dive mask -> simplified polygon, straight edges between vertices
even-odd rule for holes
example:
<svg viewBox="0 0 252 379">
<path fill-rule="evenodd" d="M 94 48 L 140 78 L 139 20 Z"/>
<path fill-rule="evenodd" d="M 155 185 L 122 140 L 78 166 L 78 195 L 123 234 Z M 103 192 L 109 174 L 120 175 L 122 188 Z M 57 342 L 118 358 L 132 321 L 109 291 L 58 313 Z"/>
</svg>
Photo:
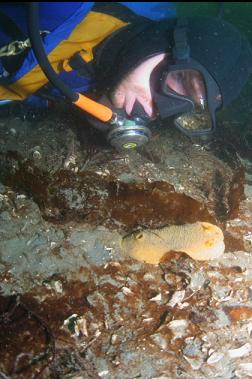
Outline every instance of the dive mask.
<svg viewBox="0 0 252 379">
<path fill-rule="evenodd" d="M 159 116 L 163 119 L 173 116 L 174 120 L 175 126 L 185 134 L 189 136 L 205 135 L 213 132 L 216 127 L 216 119 L 215 114 L 217 109 L 221 108 L 222 102 L 220 92 L 216 83 L 204 67 L 194 60 L 191 59 L 185 63 L 169 65 L 167 70 L 164 71 L 159 81 L 159 89 L 153 89 L 152 94 Z"/>
<path fill-rule="evenodd" d="M 178 25 L 175 29 L 174 34 L 173 63 L 171 64 L 166 61 L 161 63 L 152 80 L 152 95 L 159 115 L 162 119 L 173 116 L 175 125 L 180 131 L 189 136 L 198 136 L 212 133 L 216 127 L 216 120 L 215 113 L 222 105 L 222 101 L 219 87 L 213 78 L 205 68 L 197 61 L 190 57 L 190 49 L 186 37 L 186 27 Z"/>
</svg>

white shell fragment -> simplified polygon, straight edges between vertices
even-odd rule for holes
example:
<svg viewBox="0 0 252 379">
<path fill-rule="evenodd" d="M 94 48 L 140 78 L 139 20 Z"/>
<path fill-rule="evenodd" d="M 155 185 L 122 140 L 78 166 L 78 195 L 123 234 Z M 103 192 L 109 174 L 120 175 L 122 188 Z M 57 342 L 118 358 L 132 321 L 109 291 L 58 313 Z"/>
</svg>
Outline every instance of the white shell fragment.
<svg viewBox="0 0 252 379">
<path fill-rule="evenodd" d="M 190 358 L 186 356 L 184 356 L 184 357 L 188 362 L 193 370 L 199 370 L 201 367 L 203 363 L 204 362 L 200 359 L 194 358 Z"/>
<path fill-rule="evenodd" d="M 59 293 L 63 293 L 63 289 L 62 284 L 60 281 L 55 281 L 54 285 L 55 287 L 56 292 Z"/>
<path fill-rule="evenodd" d="M 161 335 L 163 334 L 157 333 L 151 336 L 151 337 L 153 341 L 154 341 L 157 346 L 163 350 L 165 350 L 166 349 L 168 345 L 167 340 Z"/>
<path fill-rule="evenodd" d="M 77 321 L 77 325 L 75 327 L 75 331 L 77 335 L 78 336 L 82 334 L 83 335 L 87 337 L 88 337 L 87 322 L 85 318 L 84 317 L 80 317 Z"/>
<path fill-rule="evenodd" d="M 99 378 L 100 377 L 104 377 L 108 375 L 109 373 L 109 371 L 107 370 L 105 370 L 98 373 Z"/>
<path fill-rule="evenodd" d="M 228 351 L 228 354 L 230 358 L 238 358 L 243 357 L 251 353 L 251 347 L 250 343 L 247 343 L 245 344 L 239 348 L 235 349 L 232 349 Z"/>
<path fill-rule="evenodd" d="M 112 334 L 111 336 L 111 340 L 110 341 L 113 346 L 118 340 L 118 335 L 116 334 Z"/>
<path fill-rule="evenodd" d="M 73 314 L 65 320 L 64 321 L 64 326 L 70 331 L 72 336 L 74 337 L 78 337 L 82 335 L 88 337 L 87 324 L 85 317 L 81 316 L 76 315 L 78 314 Z"/>
<path fill-rule="evenodd" d="M 14 137 L 17 133 L 16 129 L 12 128 L 11 127 L 10 132 Z"/>
<path fill-rule="evenodd" d="M 171 330 L 173 334 L 175 339 L 177 338 L 181 338 L 187 335 L 187 333 L 188 321 L 184 319 L 177 319 L 179 320 L 174 320 L 168 323 L 168 326 L 170 330 Z"/>
<path fill-rule="evenodd" d="M 141 322 L 149 323 L 153 321 L 154 320 L 151 316 L 150 318 L 143 319 L 143 321 Z"/>
<path fill-rule="evenodd" d="M 172 296 L 167 305 L 171 307 L 173 307 L 182 302 L 185 296 L 185 290 L 180 290 L 182 291 L 176 291 Z"/>
<path fill-rule="evenodd" d="M 162 300 L 162 296 L 160 292 L 159 294 L 158 294 L 154 297 L 149 300 L 155 302 L 160 302 Z"/>
<path fill-rule="evenodd" d="M 34 159 L 39 160 L 43 157 L 42 156 L 39 150 L 34 150 L 32 155 Z"/>
<path fill-rule="evenodd" d="M 221 360 L 224 356 L 224 354 L 220 352 L 213 352 L 209 357 L 207 360 L 207 363 L 210 365 L 214 364 Z"/>
<path fill-rule="evenodd" d="M 124 287 L 123 286 L 122 291 L 125 295 L 132 295 L 133 293 L 130 288 L 126 287 Z"/>
<path fill-rule="evenodd" d="M 238 377 L 244 378 L 244 375 L 251 376 L 252 376 L 252 363 L 242 363 L 237 367 L 239 367 L 238 370 L 236 370 L 235 374 L 238 375 L 240 376 Z"/>
</svg>

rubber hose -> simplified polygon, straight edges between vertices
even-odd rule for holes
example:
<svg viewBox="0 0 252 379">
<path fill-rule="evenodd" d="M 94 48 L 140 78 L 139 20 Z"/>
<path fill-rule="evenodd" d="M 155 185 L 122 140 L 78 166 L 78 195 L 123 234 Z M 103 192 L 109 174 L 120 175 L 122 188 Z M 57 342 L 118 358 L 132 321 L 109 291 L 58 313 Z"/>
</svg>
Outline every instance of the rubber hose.
<svg viewBox="0 0 252 379">
<path fill-rule="evenodd" d="M 79 95 L 76 93 L 61 80 L 58 75 L 54 70 L 49 61 L 46 54 L 41 36 L 40 37 L 39 8 L 39 2 L 29 2 L 28 28 L 31 45 L 34 52 L 36 58 L 43 71 L 51 84 L 55 87 L 60 90 L 62 94 L 72 102 L 74 102 L 78 100 Z"/>
</svg>

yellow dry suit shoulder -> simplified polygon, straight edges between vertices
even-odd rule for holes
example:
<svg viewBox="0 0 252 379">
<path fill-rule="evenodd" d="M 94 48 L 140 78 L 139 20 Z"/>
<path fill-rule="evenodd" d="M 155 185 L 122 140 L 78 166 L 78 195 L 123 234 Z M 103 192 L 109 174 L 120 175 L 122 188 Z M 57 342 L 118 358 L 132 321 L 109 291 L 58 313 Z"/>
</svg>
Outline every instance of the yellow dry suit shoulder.
<svg viewBox="0 0 252 379">
<path fill-rule="evenodd" d="M 84 3 L 75 14 L 54 30 L 44 36 L 44 45 L 49 61 L 57 74 L 64 70 L 68 72 L 72 70 L 67 61 L 78 52 L 86 63 L 93 60 L 93 49 L 112 33 L 128 24 L 128 23 L 119 19 L 114 16 L 94 11 L 87 13 L 85 9 L 86 5 Z M 35 93 L 46 84 L 48 80 L 37 62 L 31 49 L 30 48 L 26 57 L 18 71 L 2 78 L 0 88 L 0 100 L 23 100 Z M 18 45 L 15 40 L 15 44 L 10 44 L 2 49 L 8 54 L 9 51 Z M 24 47 L 29 48 L 29 43 L 27 40 Z"/>
</svg>

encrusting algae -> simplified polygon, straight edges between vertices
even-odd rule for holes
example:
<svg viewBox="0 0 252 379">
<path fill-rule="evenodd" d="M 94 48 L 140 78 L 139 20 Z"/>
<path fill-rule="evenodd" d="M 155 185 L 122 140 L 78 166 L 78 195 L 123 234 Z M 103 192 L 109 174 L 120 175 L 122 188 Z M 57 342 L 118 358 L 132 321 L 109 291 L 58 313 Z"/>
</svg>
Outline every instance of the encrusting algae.
<svg viewBox="0 0 252 379">
<path fill-rule="evenodd" d="M 205 222 L 197 222 L 192 224 L 178 225 L 173 225 L 159 229 L 139 231 L 126 236 L 122 240 L 122 247 L 123 253 L 137 260 L 152 264 L 158 264 L 164 256 L 164 255 L 170 251 L 182 252 L 187 254 L 192 258 L 196 260 L 209 260 L 217 258 L 223 254 L 225 249 L 223 232 L 218 226 Z"/>
</svg>

